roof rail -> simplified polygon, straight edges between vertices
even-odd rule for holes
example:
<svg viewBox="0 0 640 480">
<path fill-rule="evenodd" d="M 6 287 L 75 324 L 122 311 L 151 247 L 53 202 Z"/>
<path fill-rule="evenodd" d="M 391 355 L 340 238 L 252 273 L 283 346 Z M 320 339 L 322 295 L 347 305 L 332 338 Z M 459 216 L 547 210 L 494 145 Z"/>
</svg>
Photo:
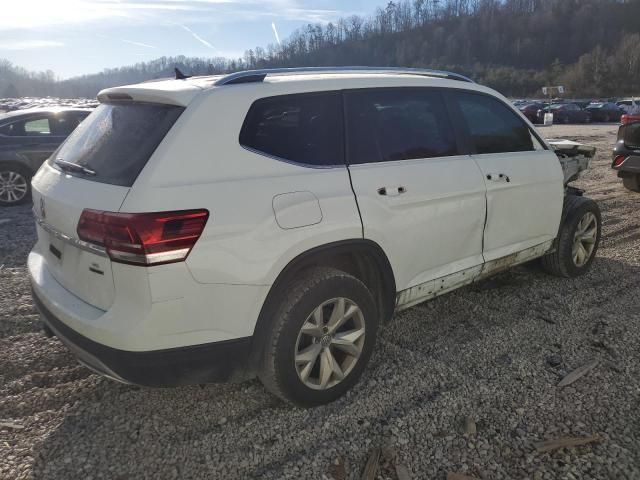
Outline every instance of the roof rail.
<svg viewBox="0 0 640 480">
<path fill-rule="evenodd" d="M 455 80 L 475 83 L 471 79 L 459 74 L 446 71 L 413 68 L 383 67 L 343 66 L 345 67 L 308 67 L 286 68 L 263 69 L 240 71 L 226 75 L 215 82 L 214 86 L 221 86 L 233 84 L 261 82 L 269 75 L 299 75 L 319 73 L 347 74 L 354 73 L 390 73 L 422 76 Z"/>
</svg>

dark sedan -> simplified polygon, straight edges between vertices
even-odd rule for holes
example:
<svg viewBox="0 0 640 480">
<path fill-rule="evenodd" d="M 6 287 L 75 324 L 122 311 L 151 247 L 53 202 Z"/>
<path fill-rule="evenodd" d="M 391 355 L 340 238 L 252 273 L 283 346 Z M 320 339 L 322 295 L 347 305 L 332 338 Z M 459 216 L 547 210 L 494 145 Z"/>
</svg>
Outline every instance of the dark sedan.
<svg viewBox="0 0 640 480">
<path fill-rule="evenodd" d="M 625 112 L 614 103 L 606 102 L 592 102 L 585 108 L 591 115 L 592 121 L 605 122 L 619 122 L 621 117 Z"/>
<path fill-rule="evenodd" d="M 538 121 L 542 122 L 544 118 L 544 114 L 552 111 L 554 123 L 589 123 L 591 120 L 591 116 L 589 112 L 572 103 L 564 103 L 562 104 L 554 104 L 549 107 L 544 108 L 538 111 Z"/>
<path fill-rule="evenodd" d="M 19 110 L 0 115 L 0 206 L 7 206 L 16 205 L 28 201 L 30 197 L 30 179 L 40 166 L 58 147 L 86 116 L 90 114 L 92 110 L 73 108 L 43 108 L 37 109 Z"/>
<path fill-rule="evenodd" d="M 539 121 L 538 116 L 538 111 L 545 108 L 545 104 L 538 102 L 531 102 L 527 103 L 524 103 L 517 106 L 522 113 L 533 123 L 537 123 Z"/>
</svg>

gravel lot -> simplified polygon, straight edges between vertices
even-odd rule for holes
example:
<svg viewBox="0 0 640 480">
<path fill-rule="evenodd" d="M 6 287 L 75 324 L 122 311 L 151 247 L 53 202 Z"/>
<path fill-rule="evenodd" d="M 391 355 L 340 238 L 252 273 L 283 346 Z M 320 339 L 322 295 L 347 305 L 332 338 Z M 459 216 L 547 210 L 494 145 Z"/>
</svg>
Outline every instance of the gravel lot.
<svg viewBox="0 0 640 480">
<path fill-rule="evenodd" d="M 345 463 L 346 478 L 359 478 L 371 449 L 385 445 L 380 478 L 397 478 L 388 457 L 405 466 L 413 479 L 444 479 L 449 471 L 484 479 L 640 479 L 640 195 L 625 191 L 609 165 L 616 125 L 543 127 L 543 136 L 575 139 L 599 147 L 599 154 L 588 174 L 576 184 L 601 204 L 604 222 L 603 242 L 591 273 L 580 280 L 550 278 L 534 266 L 521 267 L 404 312 L 384 329 L 369 367 L 359 385 L 343 399 L 331 405 L 311 410 L 293 409 L 270 396 L 258 382 L 173 389 L 151 389 L 126 386 L 99 377 L 77 363 L 57 340 L 40 334 L 37 314 L 31 299 L 24 260 L 35 239 L 30 206 L 0 210 L 0 479 L 260 478 L 283 479 L 342 477 L 338 461 Z M 559 436 L 599 435 L 599 443 L 536 454 L 535 443 Z M 556 386 L 565 374 L 593 359 L 600 360 L 594 370 L 566 388 Z M 463 424 L 468 417 L 476 424 L 477 434 L 464 434 Z"/>
</svg>

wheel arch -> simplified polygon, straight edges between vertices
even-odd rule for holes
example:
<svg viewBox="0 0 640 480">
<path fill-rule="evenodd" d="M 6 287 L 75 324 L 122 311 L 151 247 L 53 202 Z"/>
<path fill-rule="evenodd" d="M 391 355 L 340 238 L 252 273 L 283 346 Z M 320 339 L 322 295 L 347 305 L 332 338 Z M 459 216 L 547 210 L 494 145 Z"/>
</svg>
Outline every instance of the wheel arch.
<svg viewBox="0 0 640 480">
<path fill-rule="evenodd" d="M 35 172 L 28 162 L 21 156 L 17 154 L 13 155 L 5 156 L 0 155 L 0 166 L 9 166 L 18 167 L 21 169 L 28 171 L 31 177 L 36 174 Z"/>
<path fill-rule="evenodd" d="M 336 268 L 352 275 L 360 280 L 371 290 L 381 315 L 381 319 L 383 323 L 390 320 L 394 312 L 396 299 L 396 286 L 395 277 L 390 263 L 383 249 L 376 242 L 366 239 L 351 239 L 333 242 L 312 248 L 296 256 L 281 271 L 272 285 L 263 304 L 254 330 L 252 351 L 254 361 L 260 358 L 262 351 L 262 342 L 270 326 L 281 295 L 303 270 L 317 266 L 328 266 Z"/>
</svg>

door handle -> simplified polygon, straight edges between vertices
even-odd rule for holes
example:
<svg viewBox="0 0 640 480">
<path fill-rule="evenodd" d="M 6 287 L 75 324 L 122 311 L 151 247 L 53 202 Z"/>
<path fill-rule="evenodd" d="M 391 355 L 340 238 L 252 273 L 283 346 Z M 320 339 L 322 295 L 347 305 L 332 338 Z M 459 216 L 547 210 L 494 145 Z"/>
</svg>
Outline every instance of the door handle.
<svg viewBox="0 0 640 480">
<path fill-rule="evenodd" d="M 399 186 L 397 187 L 382 187 L 377 190 L 379 195 L 386 196 L 397 196 L 406 192 L 406 188 L 403 186 Z"/>
<path fill-rule="evenodd" d="M 487 174 L 486 176 L 487 180 L 493 181 L 496 182 L 504 182 L 509 183 L 510 181 L 510 177 L 505 174 L 501 173 L 499 174 Z"/>
</svg>

